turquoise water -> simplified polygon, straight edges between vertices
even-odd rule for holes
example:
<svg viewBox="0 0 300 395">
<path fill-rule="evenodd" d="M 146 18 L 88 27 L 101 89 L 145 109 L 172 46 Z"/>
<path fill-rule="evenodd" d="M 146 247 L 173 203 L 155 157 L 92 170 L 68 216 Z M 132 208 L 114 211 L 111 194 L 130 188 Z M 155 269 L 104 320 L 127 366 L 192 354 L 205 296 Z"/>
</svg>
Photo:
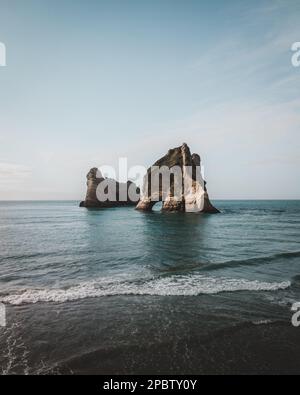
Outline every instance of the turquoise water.
<svg viewBox="0 0 300 395">
<path fill-rule="evenodd" d="M 180 213 L 142 213 L 130 208 L 119 208 L 100 210 L 89 210 L 79 207 L 76 201 L 58 202 L 0 202 L 0 301 L 7 306 L 7 328 L 0 328 L 0 367 L 4 373 L 48 372 L 67 368 L 70 364 L 80 373 L 84 366 L 88 372 L 137 372 L 137 366 L 147 368 L 142 353 L 150 362 L 152 353 L 133 351 L 137 345 L 146 347 L 183 346 L 189 351 L 192 339 L 247 324 L 261 326 L 281 322 L 289 325 L 291 304 L 300 300 L 299 278 L 300 272 L 300 201 L 214 201 L 215 205 L 221 210 L 221 214 L 211 215 Z M 183 370 L 175 349 L 171 362 L 163 355 L 157 360 L 155 372 Z M 206 372 L 209 368 L 218 370 L 218 365 L 208 362 L 218 357 L 211 355 L 209 361 L 194 361 L 190 354 L 190 372 Z M 109 350 L 118 350 L 121 356 L 125 346 L 133 353 L 130 364 L 124 364 L 126 359 L 113 357 Z M 101 355 L 102 366 L 94 352 L 105 351 L 106 358 Z M 203 344 L 199 341 L 190 353 L 195 353 Z"/>
</svg>

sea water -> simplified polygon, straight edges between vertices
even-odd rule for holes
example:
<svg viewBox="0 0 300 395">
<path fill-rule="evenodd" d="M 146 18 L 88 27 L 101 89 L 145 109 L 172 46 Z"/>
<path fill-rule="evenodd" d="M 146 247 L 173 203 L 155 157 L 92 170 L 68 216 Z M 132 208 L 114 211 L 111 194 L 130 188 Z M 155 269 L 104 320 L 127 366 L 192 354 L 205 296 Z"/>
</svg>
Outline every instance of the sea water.
<svg viewBox="0 0 300 395">
<path fill-rule="evenodd" d="M 222 213 L 214 215 L 187 213 L 139 212 L 133 208 L 91 209 L 79 208 L 77 201 L 42 201 L 38 202 L 0 202 L 0 303 L 6 308 L 6 326 L 0 328 L 0 370 L 3 374 L 18 373 L 220 373 L 243 373 L 288 371 L 299 372 L 300 330 L 291 325 L 291 305 L 300 301 L 300 201 L 213 201 Z"/>
</svg>

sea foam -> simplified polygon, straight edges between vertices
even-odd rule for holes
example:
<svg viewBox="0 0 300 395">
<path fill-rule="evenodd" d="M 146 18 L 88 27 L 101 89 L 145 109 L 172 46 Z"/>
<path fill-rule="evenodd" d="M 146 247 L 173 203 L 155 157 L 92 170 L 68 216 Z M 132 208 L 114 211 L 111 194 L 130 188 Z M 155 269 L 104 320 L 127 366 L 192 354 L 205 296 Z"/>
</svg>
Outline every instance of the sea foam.
<svg viewBox="0 0 300 395">
<path fill-rule="evenodd" d="M 261 282 L 256 280 L 236 279 L 217 277 L 210 277 L 197 274 L 191 275 L 175 275 L 167 277 L 147 279 L 149 280 L 128 281 L 112 278 L 100 278 L 96 280 L 81 283 L 68 288 L 58 289 L 51 288 L 45 289 L 28 289 L 16 292 L 11 294 L 0 296 L 0 302 L 14 305 L 29 304 L 40 302 L 55 302 L 60 303 L 88 298 L 121 295 L 141 295 L 164 296 L 195 296 L 203 294 L 215 294 L 223 292 L 250 291 L 274 291 L 288 288 L 292 284 L 288 281 L 278 282 Z"/>
</svg>

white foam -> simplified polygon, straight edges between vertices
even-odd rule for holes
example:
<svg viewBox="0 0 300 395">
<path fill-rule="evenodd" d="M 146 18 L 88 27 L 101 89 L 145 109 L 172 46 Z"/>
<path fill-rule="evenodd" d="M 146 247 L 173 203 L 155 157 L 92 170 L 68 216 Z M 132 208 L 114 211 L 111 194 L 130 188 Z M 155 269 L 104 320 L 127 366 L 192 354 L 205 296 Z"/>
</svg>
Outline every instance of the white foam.
<svg viewBox="0 0 300 395">
<path fill-rule="evenodd" d="M 192 275 L 176 275 L 168 277 L 136 282 L 120 280 L 113 278 L 101 278 L 97 280 L 82 283 L 66 289 L 28 289 L 15 294 L 11 294 L 0 297 L 0 302 L 14 305 L 27 304 L 41 302 L 56 302 L 60 303 L 68 301 L 73 301 L 81 299 L 107 296 L 122 295 L 141 295 L 174 296 L 194 296 L 202 294 L 214 294 L 222 292 L 249 291 L 274 291 L 288 288 L 291 284 L 289 281 L 268 283 L 270 282 L 251 281 L 244 279 L 236 279 L 211 277 L 196 274 Z"/>
<path fill-rule="evenodd" d="M 267 325 L 272 323 L 276 321 L 273 321 L 269 319 L 264 319 L 266 320 L 260 320 L 251 322 L 255 325 Z"/>
</svg>

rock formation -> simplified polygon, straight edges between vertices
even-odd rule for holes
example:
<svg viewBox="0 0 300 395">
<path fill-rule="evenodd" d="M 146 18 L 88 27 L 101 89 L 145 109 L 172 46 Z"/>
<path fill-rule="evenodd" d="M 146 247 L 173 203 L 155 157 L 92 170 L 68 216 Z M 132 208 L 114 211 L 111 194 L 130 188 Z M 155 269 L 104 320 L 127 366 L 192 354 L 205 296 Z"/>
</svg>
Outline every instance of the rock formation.
<svg viewBox="0 0 300 395">
<path fill-rule="evenodd" d="M 184 143 L 182 146 L 169 150 L 167 154 L 150 167 L 145 175 L 140 200 L 137 205 L 136 209 L 150 212 L 157 201 L 163 201 L 162 210 L 169 211 L 196 212 L 215 213 L 220 212 L 210 202 L 206 187 L 206 182 L 202 179 L 200 163 L 202 163 L 198 154 L 191 154 L 188 146 Z M 169 184 L 162 179 L 169 180 Z M 156 182 L 152 181 L 156 179 Z"/>
<path fill-rule="evenodd" d="M 133 182 L 129 181 L 126 183 L 120 183 L 115 180 L 106 178 L 103 177 L 99 169 L 95 168 L 92 168 L 87 175 L 87 192 L 85 200 L 80 203 L 80 207 L 95 208 L 105 208 L 112 207 L 129 206 L 136 205 L 138 198 L 134 200 L 130 200 L 129 190 L 139 196 L 139 189 Z M 101 193 L 99 186 L 102 187 L 102 191 L 106 196 L 105 200 L 99 200 L 99 196 Z"/>
</svg>

